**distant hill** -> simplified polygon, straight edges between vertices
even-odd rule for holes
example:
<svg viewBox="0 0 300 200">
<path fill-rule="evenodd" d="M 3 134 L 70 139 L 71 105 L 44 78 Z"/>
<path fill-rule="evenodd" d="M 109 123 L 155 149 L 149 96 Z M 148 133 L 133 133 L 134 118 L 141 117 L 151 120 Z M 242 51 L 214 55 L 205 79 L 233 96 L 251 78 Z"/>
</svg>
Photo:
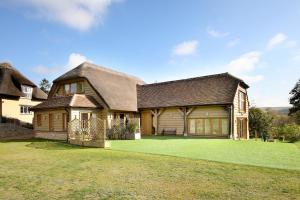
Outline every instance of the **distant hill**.
<svg viewBox="0 0 300 200">
<path fill-rule="evenodd" d="M 289 108 L 291 107 L 260 107 L 260 109 L 267 111 L 269 111 L 278 113 L 283 114 L 288 114 L 289 112 Z"/>
</svg>

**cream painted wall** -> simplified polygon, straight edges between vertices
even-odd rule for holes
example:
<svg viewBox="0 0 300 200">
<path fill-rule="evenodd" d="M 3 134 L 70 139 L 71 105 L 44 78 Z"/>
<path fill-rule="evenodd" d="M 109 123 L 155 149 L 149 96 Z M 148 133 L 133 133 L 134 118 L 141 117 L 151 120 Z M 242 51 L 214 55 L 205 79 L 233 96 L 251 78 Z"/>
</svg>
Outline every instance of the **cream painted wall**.
<svg viewBox="0 0 300 200">
<path fill-rule="evenodd" d="M 234 139 L 238 139 L 237 128 L 237 118 L 247 118 L 247 139 L 249 139 L 249 123 L 248 119 L 249 107 L 249 103 L 247 91 L 243 87 L 239 86 L 238 86 L 234 99 L 234 123 L 233 127 Z M 239 109 L 239 91 L 241 91 L 245 93 L 246 95 L 246 112 L 240 112 Z"/>
<path fill-rule="evenodd" d="M 5 117 L 14 118 L 18 119 L 23 122 L 29 123 L 33 123 L 32 122 L 34 114 L 32 111 L 30 114 L 21 114 L 20 111 L 20 106 L 23 105 L 30 106 L 34 106 L 42 102 L 40 101 L 33 101 L 30 99 L 24 98 L 22 97 L 18 100 L 2 99 L 2 116 Z"/>
</svg>

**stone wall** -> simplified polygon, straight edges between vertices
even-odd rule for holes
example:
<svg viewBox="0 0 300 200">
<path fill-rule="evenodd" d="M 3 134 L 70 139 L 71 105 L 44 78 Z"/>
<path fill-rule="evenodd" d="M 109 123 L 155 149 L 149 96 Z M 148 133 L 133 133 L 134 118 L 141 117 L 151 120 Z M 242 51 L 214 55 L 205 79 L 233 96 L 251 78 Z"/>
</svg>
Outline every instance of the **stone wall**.
<svg viewBox="0 0 300 200">
<path fill-rule="evenodd" d="M 44 132 L 39 131 L 35 131 L 35 133 L 34 133 L 36 138 L 50 139 L 55 140 L 67 140 L 67 132 L 48 132 L 44 131 L 46 132 L 42 131 Z"/>
<path fill-rule="evenodd" d="M 21 137 L 26 137 L 32 135 L 33 135 L 33 130 L 31 129 L 26 128 L 15 124 L 5 123 L 0 123 L 0 138 L 4 138 Z"/>
</svg>

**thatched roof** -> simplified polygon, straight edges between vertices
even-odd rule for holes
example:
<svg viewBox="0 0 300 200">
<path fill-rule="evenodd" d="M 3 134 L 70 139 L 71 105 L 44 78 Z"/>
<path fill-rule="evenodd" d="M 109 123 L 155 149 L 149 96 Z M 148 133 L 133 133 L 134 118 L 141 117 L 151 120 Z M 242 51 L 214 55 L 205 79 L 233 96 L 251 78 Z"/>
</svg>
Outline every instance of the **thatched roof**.
<svg viewBox="0 0 300 200">
<path fill-rule="evenodd" d="M 103 67 L 98 66 L 84 61 L 84 63 L 64 74 L 58 78 L 53 81 L 54 85 L 58 82 L 76 78 L 83 78 L 87 79 L 92 86 L 110 109 L 114 110 L 129 111 L 137 111 L 137 99 L 136 84 L 144 84 L 143 81 L 135 77 Z M 53 88 L 50 93 L 50 95 L 53 91 Z"/>
<path fill-rule="evenodd" d="M 39 110 L 48 109 L 67 108 L 71 107 L 78 108 L 103 108 L 103 106 L 98 103 L 93 97 L 87 95 L 79 94 L 75 94 L 71 96 L 64 96 L 54 97 L 47 100 L 31 108 L 31 110 Z"/>
<path fill-rule="evenodd" d="M 10 64 L 8 63 L 0 63 L 0 94 L 1 96 L 12 97 L 19 97 L 23 96 L 21 89 L 21 85 L 25 85 L 33 87 L 33 91 L 32 98 L 35 99 L 42 100 L 47 99 L 47 94 L 46 94 L 42 91 L 32 82 L 24 76 Z"/>
<path fill-rule="evenodd" d="M 213 105 L 224 105 L 233 103 L 234 96 L 238 86 L 238 84 L 246 88 L 250 87 L 240 79 L 233 76 L 227 73 L 221 73 L 223 74 L 218 74 L 187 79 L 178 80 L 158 83 L 142 85 L 137 87 L 138 95 L 138 108 L 154 108 L 171 107 L 180 106 Z"/>
</svg>

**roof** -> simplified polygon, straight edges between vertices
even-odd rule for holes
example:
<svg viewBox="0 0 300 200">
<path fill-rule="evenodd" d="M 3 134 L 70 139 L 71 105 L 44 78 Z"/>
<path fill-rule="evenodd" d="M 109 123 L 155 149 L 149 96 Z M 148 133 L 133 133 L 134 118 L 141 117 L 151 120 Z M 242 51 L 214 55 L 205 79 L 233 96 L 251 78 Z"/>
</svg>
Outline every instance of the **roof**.
<svg viewBox="0 0 300 200">
<path fill-rule="evenodd" d="M 71 96 L 66 96 L 54 97 L 47 100 L 31 108 L 31 110 L 51 109 L 58 108 L 74 107 L 79 108 L 103 108 L 103 106 L 102 106 L 91 96 L 80 94 L 75 94 Z"/>
<path fill-rule="evenodd" d="M 143 85 L 137 87 L 138 99 L 138 108 L 149 108 L 172 107 L 181 106 L 204 105 L 224 105 L 233 103 L 234 96 L 237 89 L 238 84 L 246 88 L 250 87 L 244 82 L 244 81 L 227 73 L 221 73 L 223 74 L 218 74 L 186 79 Z"/>
<path fill-rule="evenodd" d="M 47 94 L 46 94 L 41 90 L 32 82 L 24 76 L 10 64 L 8 63 L 0 63 L 0 95 L 10 96 L 14 97 L 18 97 L 23 96 L 21 89 L 21 85 L 27 85 L 33 87 L 33 96 L 32 94 L 33 99 L 39 99 L 44 100 L 42 99 L 47 99 Z"/>
<path fill-rule="evenodd" d="M 132 76 L 103 67 L 99 66 L 86 62 L 84 62 L 77 67 L 64 74 L 53 81 L 54 84 L 63 81 L 76 78 L 83 78 L 87 79 L 96 91 L 102 98 L 109 108 L 113 110 L 132 111 L 137 111 L 137 97 L 136 84 L 145 84 L 142 80 L 136 77 Z"/>
</svg>

